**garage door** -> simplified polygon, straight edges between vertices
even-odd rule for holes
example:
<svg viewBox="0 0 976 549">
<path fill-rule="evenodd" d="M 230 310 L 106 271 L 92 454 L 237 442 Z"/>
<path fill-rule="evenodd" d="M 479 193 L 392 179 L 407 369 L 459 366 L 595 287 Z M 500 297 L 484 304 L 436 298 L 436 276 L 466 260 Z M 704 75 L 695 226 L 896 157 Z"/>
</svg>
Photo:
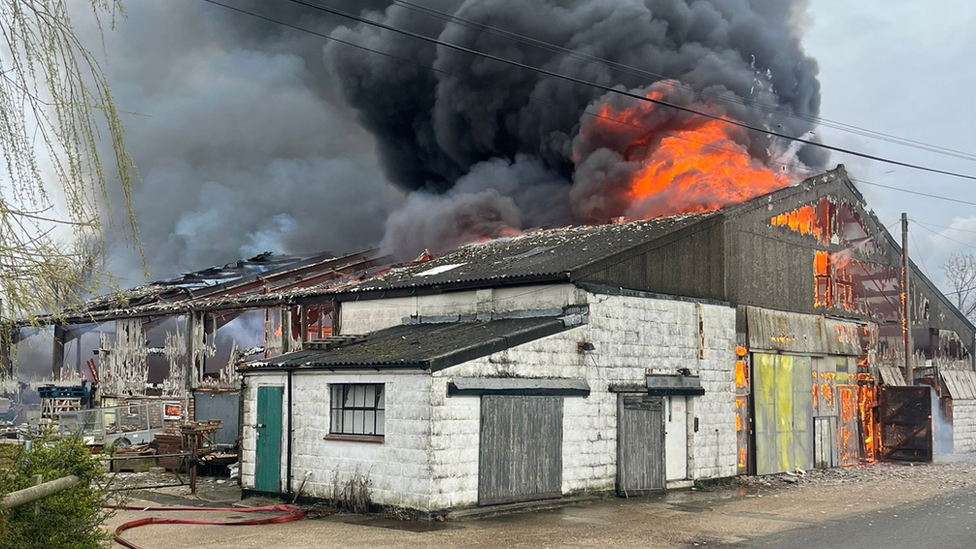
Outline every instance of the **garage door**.
<svg viewBox="0 0 976 549">
<path fill-rule="evenodd" d="M 812 405 L 812 369 L 810 357 L 762 354 L 753 354 L 756 460 L 756 473 L 767 474 L 811 468 L 813 460 Z"/>
<path fill-rule="evenodd" d="M 541 396 L 503 396 L 487 395 L 482 397 L 482 415 L 480 445 L 479 486 L 479 504 L 485 505 L 559 497 L 561 493 L 562 477 L 562 427 L 563 405 L 561 397 Z"/>
</svg>

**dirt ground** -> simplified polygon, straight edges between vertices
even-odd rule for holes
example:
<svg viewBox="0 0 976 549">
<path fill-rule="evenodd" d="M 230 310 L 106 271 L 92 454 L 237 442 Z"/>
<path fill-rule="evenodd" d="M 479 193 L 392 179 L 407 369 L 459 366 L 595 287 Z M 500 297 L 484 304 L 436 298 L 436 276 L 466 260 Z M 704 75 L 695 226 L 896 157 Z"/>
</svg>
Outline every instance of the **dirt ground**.
<svg viewBox="0 0 976 549">
<path fill-rule="evenodd" d="M 383 518 L 336 515 L 284 524 L 243 527 L 167 525 L 151 525 L 128 531 L 124 537 L 146 549 L 175 549 L 205 547 L 209 549 L 250 548 L 270 549 L 302 547 L 347 548 L 409 548 L 582 547 L 610 541 L 618 548 L 704 547 L 737 542 L 765 534 L 860 514 L 870 523 L 872 514 L 897 513 L 898 506 L 961 490 L 976 491 L 976 456 L 928 465 L 881 464 L 807 473 L 804 477 L 764 477 L 744 479 L 726 486 L 697 491 L 675 491 L 664 496 L 624 500 L 611 498 L 561 508 L 464 521 L 437 523 L 408 523 Z M 239 520 L 255 517 L 236 512 L 157 512 L 125 511 L 110 520 L 108 528 L 146 515 L 214 520 Z M 139 505 L 178 504 L 189 501 L 183 489 L 170 489 L 164 494 L 133 493 L 132 503 Z"/>
</svg>

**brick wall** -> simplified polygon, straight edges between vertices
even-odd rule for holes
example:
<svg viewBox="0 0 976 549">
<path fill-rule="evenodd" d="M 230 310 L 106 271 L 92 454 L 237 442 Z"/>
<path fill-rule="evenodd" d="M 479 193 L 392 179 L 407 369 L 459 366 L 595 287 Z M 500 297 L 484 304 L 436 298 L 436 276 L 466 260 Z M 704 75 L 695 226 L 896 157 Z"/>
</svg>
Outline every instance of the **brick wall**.
<svg viewBox="0 0 976 549">
<path fill-rule="evenodd" d="M 333 478 L 343 484 L 356 475 L 367 475 L 371 481 L 371 496 L 374 503 L 423 509 L 427 508 L 430 489 L 428 462 L 429 399 L 430 377 L 424 373 L 380 374 L 332 374 L 325 372 L 296 373 L 293 378 L 293 440 L 292 489 L 296 492 L 309 472 L 303 495 L 328 499 L 332 494 Z M 340 440 L 324 440 L 330 429 L 330 384 L 334 383 L 385 383 L 386 433 L 383 443 Z M 249 377 L 244 398 L 244 419 L 242 461 L 242 483 L 245 488 L 254 486 L 254 463 L 257 386 L 268 385 L 286 387 L 287 378 L 280 375 L 258 375 Z M 281 486 L 285 487 L 287 439 L 283 432 L 281 474 Z M 287 388 L 283 397 L 283 431 L 287 431 Z"/>
<path fill-rule="evenodd" d="M 446 397 L 446 384 L 453 376 L 586 378 L 592 391 L 588 398 L 568 397 L 564 398 L 563 465 L 563 493 L 612 490 L 616 473 L 616 419 L 617 395 L 608 391 L 610 385 L 643 385 L 647 368 L 656 372 L 674 374 L 678 368 L 688 368 L 701 379 L 706 395 L 688 399 L 689 477 L 699 479 L 735 476 L 736 464 L 734 370 L 735 309 L 667 300 L 589 294 L 590 308 L 589 324 L 435 373 L 431 395 L 432 413 L 431 449 L 432 481 L 431 508 L 457 507 L 477 503 L 478 451 L 480 410 L 478 397 Z M 705 357 L 700 359 L 698 323 L 700 311 L 704 319 Z M 577 342 L 591 341 L 596 350 L 583 354 L 577 353 Z M 699 418 L 699 432 L 693 433 L 694 417 Z"/>
<path fill-rule="evenodd" d="M 320 371 L 294 375 L 294 443 L 293 486 L 296 490 L 307 470 L 311 472 L 304 493 L 321 498 L 330 496 L 332 476 L 337 470 L 342 480 L 358 471 L 370 473 L 374 502 L 432 510 L 477 504 L 480 425 L 480 397 L 447 397 L 446 385 L 453 376 L 585 378 L 591 389 L 591 396 L 564 398 L 563 447 L 563 493 L 613 490 L 616 472 L 616 421 L 617 395 L 608 391 L 611 385 L 644 385 L 646 369 L 672 375 L 680 367 L 700 376 L 706 395 L 688 399 L 688 469 L 690 478 L 702 479 L 733 476 L 736 470 L 734 371 L 735 312 L 733 308 L 661 299 L 599 295 L 558 287 L 538 292 L 549 296 L 532 302 L 541 307 L 589 304 L 589 324 L 435 373 L 338 375 Z M 378 382 L 387 383 L 387 434 L 384 444 L 323 440 L 329 428 L 329 383 Z M 254 486 L 254 436 L 256 387 L 263 384 L 285 386 L 285 376 L 271 373 L 249 375 L 244 393 L 242 477 L 244 487 Z M 343 308 L 346 321 L 363 329 L 389 322 L 402 313 L 400 300 L 385 300 L 396 302 L 385 311 L 377 300 L 368 308 Z M 514 288 L 502 300 L 476 292 L 465 292 L 478 312 L 496 310 L 489 302 L 508 303 L 529 290 Z M 699 314 L 704 322 L 704 358 L 699 357 Z M 596 350 L 582 354 L 577 352 L 577 342 L 591 341 Z M 420 304 L 416 310 L 431 311 L 436 308 Z M 698 417 L 699 431 L 693 432 L 694 418 Z M 344 333 L 353 333 L 349 324 L 343 324 Z M 451 301 L 465 307 L 463 298 Z"/>
<path fill-rule="evenodd" d="M 961 400 L 957 399 L 952 402 L 953 422 L 953 446 L 956 453 L 976 451 L 976 400 Z"/>
</svg>

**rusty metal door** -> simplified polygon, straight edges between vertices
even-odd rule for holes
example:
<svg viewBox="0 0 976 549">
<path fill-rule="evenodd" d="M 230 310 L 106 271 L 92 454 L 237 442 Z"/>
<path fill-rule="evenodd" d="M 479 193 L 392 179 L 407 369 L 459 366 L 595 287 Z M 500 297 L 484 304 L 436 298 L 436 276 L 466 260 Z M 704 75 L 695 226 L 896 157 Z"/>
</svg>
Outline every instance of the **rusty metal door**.
<svg viewBox="0 0 976 549">
<path fill-rule="evenodd" d="M 925 386 L 889 386 L 880 388 L 880 401 L 879 412 L 881 428 L 882 459 L 904 461 L 932 461 L 933 454 L 932 407 L 931 387 Z"/>
<path fill-rule="evenodd" d="M 661 398 L 642 395 L 620 395 L 618 399 L 617 442 L 617 493 L 624 496 L 630 496 L 663 491 L 665 487 L 665 447 L 663 403 Z"/>
<path fill-rule="evenodd" d="M 479 472 L 479 505 L 485 505 L 518 502 L 559 497 L 562 492 L 562 432 L 563 402 L 561 397 L 535 396 L 503 396 L 487 395 L 482 397 L 482 407 Z"/>
<path fill-rule="evenodd" d="M 812 365 L 810 357 L 755 353 L 753 357 L 755 428 L 756 474 L 770 474 L 799 469 L 809 469 L 813 466 L 814 448 L 812 385 Z"/>
</svg>

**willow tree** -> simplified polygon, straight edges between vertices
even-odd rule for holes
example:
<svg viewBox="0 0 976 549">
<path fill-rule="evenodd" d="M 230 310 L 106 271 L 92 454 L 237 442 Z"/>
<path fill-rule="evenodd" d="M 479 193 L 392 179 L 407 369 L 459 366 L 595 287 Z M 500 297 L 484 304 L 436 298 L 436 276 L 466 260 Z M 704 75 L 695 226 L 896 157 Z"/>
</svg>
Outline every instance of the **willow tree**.
<svg viewBox="0 0 976 549">
<path fill-rule="evenodd" d="M 6 319 L 56 311 L 94 291 L 100 263 L 91 251 L 101 255 L 101 229 L 110 185 L 119 185 L 126 200 L 128 230 L 135 239 L 136 225 L 129 202 L 131 185 L 136 176 L 135 167 L 123 143 L 123 128 L 106 79 L 94 51 L 101 49 L 100 33 L 123 14 L 121 0 L 0 0 L 0 142 L 5 170 L 0 172 L 0 296 L 3 300 L 0 314 Z M 72 9 L 83 8 L 97 29 L 96 44 L 83 43 L 69 14 L 69 3 Z"/>
</svg>

